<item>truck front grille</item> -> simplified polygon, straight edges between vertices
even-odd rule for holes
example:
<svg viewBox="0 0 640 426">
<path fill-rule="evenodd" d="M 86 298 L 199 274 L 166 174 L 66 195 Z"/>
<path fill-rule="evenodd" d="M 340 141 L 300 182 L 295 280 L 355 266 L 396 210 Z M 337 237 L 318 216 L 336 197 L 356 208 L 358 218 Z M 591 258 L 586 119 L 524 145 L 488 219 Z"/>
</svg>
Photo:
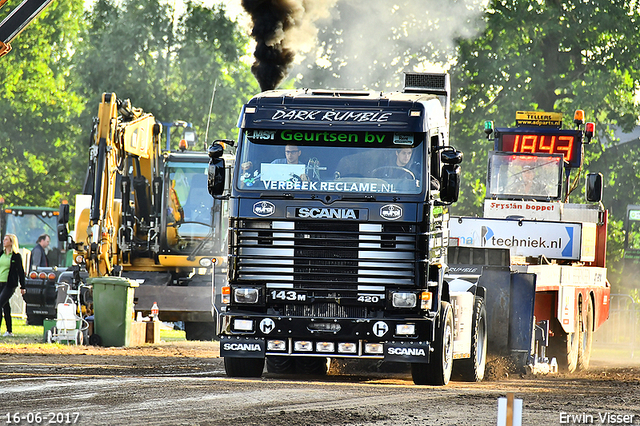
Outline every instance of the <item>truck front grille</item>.
<svg viewBox="0 0 640 426">
<path fill-rule="evenodd" d="M 317 303 L 309 305 L 302 305 L 288 304 L 284 306 L 283 314 L 286 316 L 298 316 L 318 318 L 365 318 L 369 317 L 367 308 L 355 306 L 342 306 L 336 303 Z"/>
<path fill-rule="evenodd" d="M 287 284 L 302 289 L 315 288 L 360 290 L 363 286 L 404 285 L 414 285 L 418 267 L 418 245 L 419 235 L 415 225 L 398 223 L 370 223 L 319 221 L 272 221 L 243 219 L 232 221 L 231 260 L 235 265 L 233 278 L 239 282 L 264 283 L 274 286 Z"/>
</svg>

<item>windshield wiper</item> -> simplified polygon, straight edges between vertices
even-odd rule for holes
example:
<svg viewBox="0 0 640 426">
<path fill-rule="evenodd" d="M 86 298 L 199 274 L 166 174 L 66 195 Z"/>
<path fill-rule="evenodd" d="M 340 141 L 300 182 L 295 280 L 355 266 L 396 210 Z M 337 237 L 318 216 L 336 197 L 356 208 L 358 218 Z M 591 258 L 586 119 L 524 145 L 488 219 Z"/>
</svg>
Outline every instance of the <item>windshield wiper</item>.
<svg viewBox="0 0 640 426">
<path fill-rule="evenodd" d="M 340 200 L 347 201 L 376 201 L 376 197 L 374 195 L 368 194 L 365 194 L 361 195 L 343 195 Z"/>
<path fill-rule="evenodd" d="M 294 199 L 294 195 L 291 193 L 261 193 L 259 198 L 265 198 L 284 199 Z"/>
</svg>

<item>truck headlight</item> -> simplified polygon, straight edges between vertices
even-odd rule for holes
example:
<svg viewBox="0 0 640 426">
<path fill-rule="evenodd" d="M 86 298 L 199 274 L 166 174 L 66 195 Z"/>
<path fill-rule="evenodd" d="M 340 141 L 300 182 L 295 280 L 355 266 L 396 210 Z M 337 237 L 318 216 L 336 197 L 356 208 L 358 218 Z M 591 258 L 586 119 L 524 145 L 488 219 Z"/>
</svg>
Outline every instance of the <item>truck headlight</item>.
<svg viewBox="0 0 640 426">
<path fill-rule="evenodd" d="M 417 297 L 415 293 L 411 292 L 393 292 L 392 295 L 392 306 L 398 308 L 412 308 L 416 306 L 417 301 Z"/>
<path fill-rule="evenodd" d="M 259 291 L 257 288 L 245 288 L 242 287 L 238 288 L 234 288 L 234 299 L 235 303 L 249 304 L 258 303 Z"/>
</svg>

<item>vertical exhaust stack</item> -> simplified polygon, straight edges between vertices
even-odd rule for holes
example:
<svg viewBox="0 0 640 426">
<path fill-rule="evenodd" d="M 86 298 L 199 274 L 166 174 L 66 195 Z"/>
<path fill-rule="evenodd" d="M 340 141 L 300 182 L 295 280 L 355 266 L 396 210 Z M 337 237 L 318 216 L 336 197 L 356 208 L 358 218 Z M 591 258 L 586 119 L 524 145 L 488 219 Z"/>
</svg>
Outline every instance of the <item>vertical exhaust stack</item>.
<svg viewBox="0 0 640 426">
<path fill-rule="evenodd" d="M 450 76 L 446 73 L 426 73 L 404 72 L 404 82 L 403 93 L 420 93 L 437 95 L 444 109 L 447 122 L 449 122 L 450 110 L 450 95 L 451 91 L 450 84 Z"/>
</svg>

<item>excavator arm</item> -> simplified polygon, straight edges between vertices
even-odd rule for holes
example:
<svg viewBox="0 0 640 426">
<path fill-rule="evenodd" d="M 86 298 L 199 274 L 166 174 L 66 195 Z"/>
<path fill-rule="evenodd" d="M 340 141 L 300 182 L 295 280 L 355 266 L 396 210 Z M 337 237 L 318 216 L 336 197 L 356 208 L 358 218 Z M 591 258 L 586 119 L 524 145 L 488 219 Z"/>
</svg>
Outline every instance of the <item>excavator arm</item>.
<svg viewBox="0 0 640 426">
<path fill-rule="evenodd" d="M 40 12 L 46 8 L 52 0 L 24 0 L 21 4 L 11 11 L 11 12 L 0 24 L 0 57 L 6 55 L 11 49 L 10 43 L 24 30 L 26 26 L 38 16 Z M 0 9 L 5 3 L 9 0 L 0 0 Z"/>
<path fill-rule="evenodd" d="M 151 114 L 144 113 L 141 109 L 132 107 L 129 101 L 117 99 L 115 93 L 105 93 L 102 97 L 97 118 L 95 131 L 92 135 L 93 143 L 90 161 L 93 181 L 90 192 L 92 202 L 89 211 L 81 214 L 82 226 L 78 226 L 76 240 L 79 244 L 76 248 L 76 254 L 82 255 L 87 262 L 87 270 L 90 277 L 111 275 L 115 266 L 127 264 L 134 239 L 151 244 L 151 241 L 145 241 L 148 235 L 157 236 L 155 212 L 158 208 L 152 205 L 152 198 L 157 200 L 150 188 L 159 172 L 159 166 L 157 162 L 160 143 L 161 127 Z M 129 203 L 131 191 L 136 200 L 133 206 Z M 117 195 L 117 185 L 121 187 L 122 195 Z M 133 177 L 129 169 L 136 170 Z"/>
</svg>

